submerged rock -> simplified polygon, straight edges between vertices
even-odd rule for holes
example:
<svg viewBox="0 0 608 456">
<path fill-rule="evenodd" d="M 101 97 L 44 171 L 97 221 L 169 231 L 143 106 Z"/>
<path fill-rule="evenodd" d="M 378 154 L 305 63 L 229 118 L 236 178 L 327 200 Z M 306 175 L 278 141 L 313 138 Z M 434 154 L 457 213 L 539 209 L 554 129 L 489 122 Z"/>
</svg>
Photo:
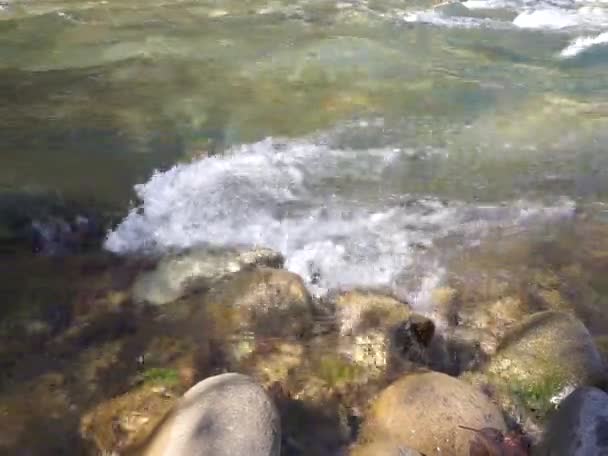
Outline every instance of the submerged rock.
<svg viewBox="0 0 608 456">
<path fill-rule="evenodd" d="M 580 456 L 608 454 L 608 394 L 596 388 L 590 387 L 584 387 L 576 390 L 567 397 L 560 405 L 559 409 L 549 422 L 541 448 L 537 453 L 538 455 L 557 456 Z"/>
<path fill-rule="evenodd" d="M 379 441 L 381 442 L 376 442 L 355 446 L 349 456 L 422 456 L 420 452 L 391 441 Z"/>
<path fill-rule="evenodd" d="M 252 371 L 254 375 L 265 387 L 270 386 L 276 382 L 285 382 L 290 374 L 301 365 L 303 361 L 304 349 L 303 344 L 286 341 L 282 341 L 272 344 L 271 349 L 266 351 L 259 350 L 250 361 L 252 366 Z"/>
<path fill-rule="evenodd" d="M 603 379 L 604 365 L 588 331 L 582 323 L 568 314 L 550 311 L 532 314 L 518 324 L 511 326 L 494 354 L 481 369 L 464 373 L 460 378 L 488 392 L 510 420 L 524 431 L 528 437 L 536 443 L 540 441 L 545 421 L 549 413 L 554 410 L 561 400 L 575 388 Z"/>
<path fill-rule="evenodd" d="M 3 384 L 3 391 L 0 397 L 0 454 L 22 455 L 82 454 L 82 448 L 77 438 L 73 434 L 73 425 L 77 422 L 76 411 L 67 387 L 69 380 L 61 372 L 52 371 L 44 374 L 31 381 L 27 381 L 17 385 L 11 390 L 5 389 L 7 385 Z"/>
<path fill-rule="evenodd" d="M 174 301 L 185 295 L 194 288 L 210 284 L 232 274 L 249 267 L 258 266 L 281 267 L 283 263 L 283 258 L 281 254 L 269 249 L 260 248 L 246 251 L 213 251 L 202 249 L 195 249 L 188 252 L 162 259 L 154 270 L 140 274 L 133 287 L 133 297 L 135 301 L 161 305 Z"/>
<path fill-rule="evenodd" d="M 377 293 L 358 291 L 352 291 L 340 295 L 336 301 L 336 314 L 340 335 L 351 335 L 365 332 L 367 329 L 381 325 L 388 327 L 398 324 L 406 320 L 412 313 L 410 306 L 389 296 Z"/>
<path fill-rule="evenodd" d="M 519 324 L 512 327 L 501 343 L 496 354 L 484 369 L 490 383 L 498 387 L 509 391 L 540 418 L 553 407 L 552 400 L 566 389 L 586 385 L 602 376 L 604 372 L 604 366 L 600 355 L 588 331 L 580 321 L 570 315 L 558 312 L 548 311 L 531 315 Z"/>
<path fill-rule="evenodd" d="M 428 456 L 444 454 L 468 454 L 470 441 L 472 437 L 470 431 L 460 428 L 462 426 L 478 429 L 489 427 L 504 432 L 505 426 L 501 412 L 483 393 L 466 383 L 444 374 L 433 372 L 407 374 L 384 390 L 373 404 L 364 426 L 358 454 L 369 454 L 362 451 L 369 445 L 387 441 L 394 442 L 396 446 L 414 449 Z"/>
<path fill-rule="evenodd" d="M 148 382 L 108 401 L 103 402 L 86 413 L 81 420 L 80 427 L 81 436 L 94 443 L 96 450 L 103 454 L 118 451 L 126 451 L 143 444 L 170 409 L 178 398 L 156 382 Z"/>
<path fill-rule="evenodd" d="M 426 348 L 430 343 L 434 335 L 435 327 L 431 320 L 418 314 L 413 313 L 408 304 L 399 301 L 391 297 L 377 293 L 358 291 L 352 291 L 340 295 L 336 301 L 336 319 L 340 337 L 340 351 L 358 364 L 370 368 L 385 369 L 392 355 L 410 359 L 420 361 Z"/>
<path fill-rule="evenodd" d="M 400 302 L 392 297 L 370 292 L 353 291 L 340 295 L 336 301 L 336 321 L 340 336 L 339 343 L 340 352 L 352 360 L 358 365 L 366 367 L 372 373 L 384 372 L 388 364 L 391 352 L 391 335 L 397 325 L 406 321 L 412 313 L 411 308 L 405 303 Z"/>
<path fill-rule="evenodd" d="M 256 268 L 239 272 L 215 287 L 204 297 L 203 307 L 204 321 L 212 338 L 234 340 L 235 348 L 240 353 L 238 357 L 242 357 L 253 351 L 256 339 L 283 337 L 296 340 L 304 336 L 311 330 L 313 322 L 313 304 L 312 299 L 301 278 L 297 275 L 285 270 L 265 268 Z"/>
<path fill-rule="evenodd" d="M 177 456 L 181 455 L 202 456 L 231 456 L 236 455 L 259 456 L 280 456 L 281 431 L 279 415 L 274 404 L 261 387 L 248 377 L 240 374 L 229 373 L 207 378 L 188 390 L 176 404 L 168 417 L 159 427 L 142 451 L 143 456 Z"/>
<path fill-rule="evenodd" d="M 501 338 L 505 333 L 508 327 L 514 323 L 521 321 L 529 312 L 526 304 L 521 299 L 512 296 L 508 296 L 491 302 L 476 302 L 461 307 L 458 312 L 458 321 L 461 325 L 486 331 L 496 338 Z"/>
</svg>

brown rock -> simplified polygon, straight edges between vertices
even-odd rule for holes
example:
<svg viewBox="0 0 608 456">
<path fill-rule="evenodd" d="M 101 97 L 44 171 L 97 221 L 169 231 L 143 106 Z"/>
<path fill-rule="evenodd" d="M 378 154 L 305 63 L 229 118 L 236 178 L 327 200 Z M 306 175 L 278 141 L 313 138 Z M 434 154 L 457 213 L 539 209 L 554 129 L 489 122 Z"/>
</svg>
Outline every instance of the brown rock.
<svg viewBox="0 0 608 456">
<path fill-rule="evenodd" d="M 424 357 L 424 352 L 434 335 L 435 325 L 431 320 L 421 315 L 413 313 L 409 305 L 389 296 L 373 292 L 357 291 L 352 291 L 340 295 L 336 301 L 336 318 L 340 336 L 340 351 L 358 364 L 381 373 L 387 365 L 391 356 L 419 361 Z"/>
<path fill-rule="evenodd" d="M 362 443 L 382 441 L 388 439 L 402 446 L 414 449 L 428 456 L 448 454 L 464 455 L 468 454 L 471 437 L 470 432 L 459 426 L 465 426 L 477 429 L 492 428 L 505 431 L 505 424 L 500 411 L 483 393 L 466 383 L 444 374 L 433 372 L 407 374 L 383 391 L 372 406 L 364 427 Z"/>
<path fill-rule="evenodd" d="M 209 329 L 218 332 L 220 337 L 239 332 L 271 337 L 285 336 L 298 337 L 310 330 L 313 320 L 313 307 L 311 297 L 300 277 L 285 270 L 265 268 L 257 268 L 236 273 L 232 278 L 218 286 L 205 297 L 205 314 L 208 320 L 213 322 Z"/>
<path fill-rule="evenodd" d="M 383 440 L 355 446 L 350 452 L 350 456 L 423 456 L 418 451 L 405 447 L 393 441 L 387 440 Z"/>
<path fill-rule="evenodd" d="M 400 323 L 408 319 L 412 313 L 410 306 L 389 296 L 376 293 L 360 291 L 352 291 L 340 295 L 336 301 L 336 315 L 341 335 L 353 335 L 362 333 L 371 328 L 377 328 L 378 326 L 389 327 Z"/>
<path fill-rule="evenodd" d="M 177 398 L 169 394 L 165 394 L 164 390 L 155 385 L 145 384 L 133 390 L 99 405 L 85 414 L 81 420 L 80 429 L 81 434 L 84 438 L 93 442 L 99 452 L 126 451 L 144 442 L 174 404 Z"/>
</svg>

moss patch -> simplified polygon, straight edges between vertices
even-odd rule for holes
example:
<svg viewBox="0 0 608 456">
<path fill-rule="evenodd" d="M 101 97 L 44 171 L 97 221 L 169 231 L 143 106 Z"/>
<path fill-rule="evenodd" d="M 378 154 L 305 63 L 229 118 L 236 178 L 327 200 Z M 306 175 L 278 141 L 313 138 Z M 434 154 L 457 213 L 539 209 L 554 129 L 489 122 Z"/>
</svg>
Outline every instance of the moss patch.
<svg viewBox="0 0 608 456">
<path fill-rule="evenodd" d="M 166 368 L 150 368 L 142 373 L 142 378 L 145 383 L 161 384 L 170 386 L 175 385 L 179 383 L 179 375 L 176 369 Z"/>
<path fill-rule="evenodd" d="M 554 410 L 556 405 L 551 400 L 562 391 L 566 384 L 559 376 L 548 375 L 541 381 L 527 385 L 521 384 L 515 384 L 510 386 L 510 393 L 518 400 L 531 412 L 540 420 L 544 420 L 550 412 Z"/>
<path fill-rule="evenodd" d="M 318 377 L 331 387 L 340 387 L 355 383 L 361 378 L 363 371 L 361 367 L 354 364 L 342 357 L 327 355 L 318 360 L 314 369 Z"/>
</svg>

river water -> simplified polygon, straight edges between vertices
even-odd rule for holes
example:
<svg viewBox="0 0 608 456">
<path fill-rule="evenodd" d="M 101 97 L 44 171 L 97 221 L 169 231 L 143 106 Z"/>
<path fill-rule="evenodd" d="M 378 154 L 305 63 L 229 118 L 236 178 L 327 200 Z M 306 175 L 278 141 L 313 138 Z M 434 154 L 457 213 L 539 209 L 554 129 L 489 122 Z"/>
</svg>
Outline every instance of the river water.
<svg viewBox="0 0 608 456">
<path fill-rule="evenodd" d="M 105 247 L 114 252 L 160 251 L 197 245 L 264 245 L 284 252 L 288 268 L 301 274 L 318 294 L 337 287 L 387 286 L 399 291 L 404 278 L 418 277 L 418 285 L 408 288 L 409 297 L 441 281 L 443 252 L 431 252 L 439 239 L 456 235 L 458 248 L 473 244 L 494 229 L 539 227 L 572 217 L 578 207 L 608 200 L 608 8 L 599 1 L 472 0 L 435 6 L 431 2 L 373 1 L 99 1 L 8 1 L 0 5 L 1 104 L 0 111 L 0 187 L 19 194 L 54 194 L 83 203 L 110 206 L 125 217 L 108 235 Z"/>
<path fill-rule="evenodd" d="M 264 245 L 284 252 L 288 268 L 303 275 L 318 293 L 342 286 L 389 286 L 399 291 L 400 277 L 412 272 L 430 287 L 441 280 L 441 253 L 428 253 L 437 240 L 456 233 L 460 247 L 475 243 L 492 229 L 537 226 L 572 216 L 577 206 L 608 200 L 608 37 L 608 10 L 601 1 L 553 1 L 479 0 L 439 5 L 428 2 L 374 1 L 63 1 L 4 1 L 0 6 L 1 39 L 0 186 L 8 191 L 29 194 L 57 194 L 62 198 L 112 207 L 125 218 L 108 236 L 105 248 L 121 253 L 198 245 Z"/>
<path fill-rule="evenodd" d="M 93 308 L 107 290 L 127 280 L 91 261 L 64 257 L 50 259 L 6 246 L 12 229 L 25 220 L 44 235 L 50 206 L 70 206 L 104 216 L 102 249 L 125 259 L 195 247 L 268 247 L 282 252 L 288 269 L 301 275 L 311 292 L 320 297 L 337 289 L 380 288 L 408 301 L 417 311 L 433 315 L 437 289 L 458 282 L 469 290 L 461 296 L 481 294 L 479 277 L 491 270 L 498 276 L 517 271 L 524 277 L 505 276 L 513 283 L 528 283 L 528 266 L 561 268 L 558 276 L 542 277 L 552 290 L 571 274 L 577 278 L 560 289 L 586 307 L 585 322 L 596 334 L 606 334 L 608 247 L 608 3 L 604 0 L 473 0 L 443 4 L 425 0 L 297 0 L 0 0 L 0 313 L 34 307 L 37 320 L 20 326 L 0 319 L 0 364 L 11 387 L 0 403 L 15 399 L 25 411 L 4 416 L 9 425 L 0 437 L 0 446 L 27 448 L 30 413 L 43 415 L 37 426 L 55 439 L 48 418 L 69 417 L 70 432 L 77 433 L 80 405 L 125 391 L 125 384 L 90 393 L 94 381 L 73 368 L 64 354 L 43 357 L 43 347 L 23 349 L 19 342 L 39 339 L 11 334 L 44 334 L 54 337 L 78 319 L 78 304 L 68 317 L 61 306 L 72 297 Z M 112 355 L 102 330 L 76 343 L 77 365 L 90 366 L 115 381 L 120 365 L 132 369 L 136 354 Z M 75 377 L 71 400 L 39 409 L 25 405 L 22 384 L 53 368 L 63 371 L 66 385 Z M 99 351 L 112 358 L 104 364 L 86 351 L 96 337 L 101 338 Z M 121 322 L 119 331 L 130 332 L 129 322 Z M 96 283 L 88 289 L 81 272 Z"/>
<path fill-rule="evenodd" d="M 110 208 L 125 218 L 108 232 L 105 248 L 118 253 L 165 250 L 200 245 L 264 245 L 284 252 L 288 268 L 302 275 L 316 293 L 351 286 L 387 286 L 413 299 L 442 280 L 445 254 L 477 243 L 490 232 L 507 229 L 522 234 L 571 218 L 579 207 L 608 200 L 608 9 L 602 1 L 475 0 L 437 5 L 424 1 L 145 1 L 6 1 L 0 3 L 0 94 L 0 187 L 8 194 L 47 195 Z M 437 249 L 438 241 L 447 237 L 458 239 Z"/>
</svg>

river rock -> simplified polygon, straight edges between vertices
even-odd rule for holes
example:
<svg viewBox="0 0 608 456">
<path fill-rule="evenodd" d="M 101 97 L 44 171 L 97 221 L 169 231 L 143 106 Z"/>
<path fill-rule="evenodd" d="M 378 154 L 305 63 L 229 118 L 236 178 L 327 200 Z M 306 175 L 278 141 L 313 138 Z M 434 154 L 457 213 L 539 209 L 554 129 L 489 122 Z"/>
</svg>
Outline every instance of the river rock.
<svg viewBox="0 0 608 456">
<path fill-rule="evenodd" d="M 420 452 L 403 446 L 391 441 L 383 441 L 379 442 L 373 442 L 366 444 L 354 446 L 349 456 L 422 456 Z"/>
<path fill-rule="evenodd" d="M 301 278 L 297 275 L 282 269 L 255 268 L 250 270 L 241 271 L 212 289 L 204 298 L 204 311 L 207 321 L 212 322 L 210 329 L 220 337 L 231 335 L 273 337 L 301 337 L 311 329 L 313 321 L 313 304 L 312 299 Z M 241 342 L 246 340 L 240 337 Z"/>
<path fill-rule="evenodd" d="M 143 444 L 163 418 L 171 409 L 177 398 L 170 389 L 155 383 L 145 383 L 132 389 L 108 401 L 103 401 L 83 415 L 80 422 L 80 433 L 83 438 L 92 443 L 100 454 L 109 454 L 128 451 Z"/>
<path fill-rule="evenodd" d="M 461 3 L 456 1 L 448 1 L 437 5 L 433 8 L 436 12 L 444 16 L 449 17 L 475 17 L 474 12 Z"/>
<path fill-rule="evenodd" d="M 340 336 L 340 351 L 346 355 L 358 364 L 370 368 L 384 369 L 387 365 L 391 354 L 419 360 L 423 357 L 425 349 L 433 338 L 435 327 L 431 320 L 418 314 L 413 313 L 408 304 L 399 301 L 389 296 L 377 293 L 360 291 L 352 291 L 341 294 L 336 300 L 336 319 Z"/>
<path fill-rule="evenodd" d="M 379 325 L 383 325 L 387 327 L 398 324 L 408 319 L 413 312 L 408 304 L 401 302 L 390 296 L 377 293 L 361 291 L 351 291 L 341 294 L 336 300 L 336 315 L 340 333 L 342 335 L 350 335 L 362 333 L 368 329 Z"/>
<path fill-rule="evenodd" d="M 608 394 L 598 388 L 584 387 L 576 390 L 567 397 L 560 405 L 559 409 L 549 422 L 541 448 L 537 454 L 551 456 L 579 456 L 608 454 Z"/>
<path fill-rule="evenodd" d="M 281 432 L 279 415 L 274 404 L 262 388 L 250 378 L 240 374 L 228 373 L 208 378 L 195 385 L 179 400 L 168 417 L 156 431 L 142 452 L 142 456 L 233 456 L 237 455 L 258 456 L 278 456 L 280 452 Z"/>
<path fill-rule="evenodd" d="M 505 425 L 501 412 L 482 392 L 462 381 L 444 374 L 433 372 L 423 372 L 406 375 L 381 392 L 372 406 L 365 422 L 360 443 L 364 448 L 371 443 L 390 441 L 399 446 L 414 449 L 428 456 L 446 454 L 468 454 L 472 433 L 458 426 L 465 426 L 477 429 L 488 427 L 504 431 Z"/>
<path fill-rule="evenodd" d="M 246 268 L 256 266 L 281 267 L 283 263 L 283 258 L 281 254 L 269 249 L 259 248 L 251 250 L 243 251 L 229 250 L 215 251 L 203 249 L 196 249 L 163 259 L 159 262 L 154 270 L 142 273 L 137 277 L 132 290 L 134 300 L 138 302 L 145 302 L 156 305 L 160 305 L 175 301 L 186 294 L 194 288 L 210 284 Z"/>
<path fill-rule="evenodd" d="M 563 392 L 587 384 L 603 376 L 604 368 L 601 357 L 588 331 L 580 321 L 568 314 L 550 311 L 533 314 L 520 323 L 512 327 L 499 346 L 497 352 L 485 368 L 485 372 L 490 382 L 499 388 L 508 390 L 519 399 L 530 409 L 535 410 L 540 418 L 553 407 L 552 405 Z"/>
<path fill-rule="evenodd" d="M 529 312 L 527 306 L 519 297 L 508 296 L 497 300 L 489 302 L 474 302 L 463 305 L 458 311 L 457 318 L 460 325 L 478 329 L 486 331 L 494 337 L 499 338 L 505 334 L 508 327 L 513 324 L 522 320 Z"/>
</svg>

